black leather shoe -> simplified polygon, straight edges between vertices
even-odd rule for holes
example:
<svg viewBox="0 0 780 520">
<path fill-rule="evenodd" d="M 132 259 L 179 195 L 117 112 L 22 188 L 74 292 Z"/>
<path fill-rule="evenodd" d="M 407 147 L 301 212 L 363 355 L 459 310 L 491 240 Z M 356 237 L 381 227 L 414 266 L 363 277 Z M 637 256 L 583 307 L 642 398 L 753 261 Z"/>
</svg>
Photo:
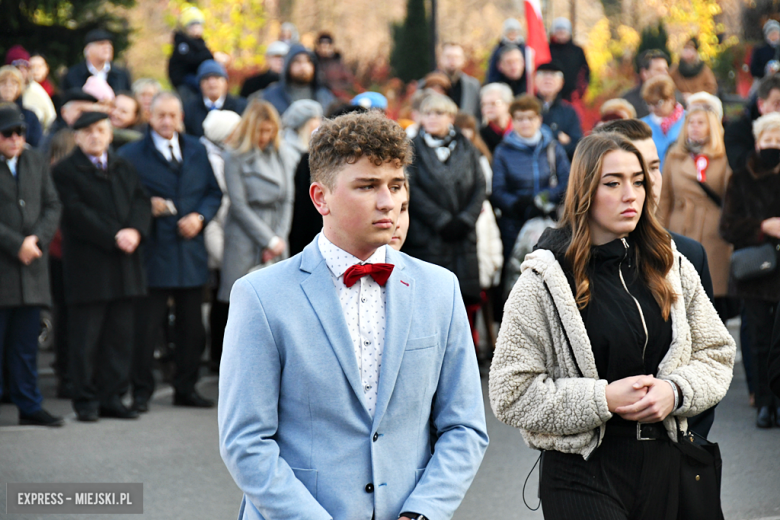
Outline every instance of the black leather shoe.
<svg viewBox="0 0 780 520">
<path fill-rule="evenodd" d="M 149 407 L 148 400 L 134 400 L 131 409 L 137 412 L 142 413 L 146 413 L 149 411 Z"/>
<path fill-rule="evenodd" d="M 778 407 L 775 411 L 774 424 L 776 427 L 780 427 L 780 407 Z"/>
<path fill-rule="evenodd" d="M 98 422 L 98 410 L 89 410 L 87 411 L 76 411 L 77 420 L 81 422 Z"/>
<path fill-rule="evenodd" d="M 174 406 L 192 407 L 203 408 L 211 408 L 215 406 L 214 401 L 205 398 L 193 391 L 191 394 L 174 394 L 173 402 Z"/>
<path fill-rule="evenodd" d="M 771 428 L 773 422 L 772 411 L 771 407 L 767 406 L 761 406 L 758 411 L 757 417 L 756 424 L 758 428 Z"/>
<path fill-rule="evenodd" d="M 121 406 L 109 407 L 100 407 L 99 412 L 99 416 L 102 417 L 124 419 L 135 419 L 139 417 L 139 412 L 135 410 L 129 409 L 124 406 L 120 405 Z"/>
<path fill-rule="evenodd" d="M 30 425 L 54 427 L 58 427 L 64 424 L 63 418 L 52 415 L 44 409 L 41 409 L 34 413 L 29 415 L 24 415 L 20 413 L 19 418 L 19 425 Z"/>
</svg>

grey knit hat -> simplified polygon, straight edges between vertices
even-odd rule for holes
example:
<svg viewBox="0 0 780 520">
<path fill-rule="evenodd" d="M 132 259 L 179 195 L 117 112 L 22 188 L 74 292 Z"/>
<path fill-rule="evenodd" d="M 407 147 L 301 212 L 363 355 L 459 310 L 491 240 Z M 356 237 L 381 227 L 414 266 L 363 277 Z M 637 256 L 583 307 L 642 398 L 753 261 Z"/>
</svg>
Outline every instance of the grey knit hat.
<svg viewBox="0 0 780 520">
<path fill-rule="evenodd" d="M 503 25 L 502 34 L 505 35 L 509 32 L 512 31 L 522 32 L 522 26 L 518 19 L 513 18 L 509 18 L 504 21 Z"/>
<path fill-rule="evenodd" d="M 554 19 L 551 28 L 552 32 L 560 30 L 566 30 L 570 35 L 572 32 L 572 24 L 568 19 L 561 17 Z"/>
<path fill-rule="evenodd" d="M 776 31 L 780 32 L 780 22 L 773 19 L 770 19 L 764 24 L 763 29 L 764 36 L 767 37 L 772 31 Z"/>
<path fill-rule="evenodd" d="M 323 110 L 321 105 L 315 101 L 307 99 L 304 99 L 293 102 L 290 106 L 284 113 L 282 117 L 282 124 L 284 128 L 290 128 L 296 130 L 300 129 L 307 121 L 314 118 L 323 116 Z"/>
</svg>

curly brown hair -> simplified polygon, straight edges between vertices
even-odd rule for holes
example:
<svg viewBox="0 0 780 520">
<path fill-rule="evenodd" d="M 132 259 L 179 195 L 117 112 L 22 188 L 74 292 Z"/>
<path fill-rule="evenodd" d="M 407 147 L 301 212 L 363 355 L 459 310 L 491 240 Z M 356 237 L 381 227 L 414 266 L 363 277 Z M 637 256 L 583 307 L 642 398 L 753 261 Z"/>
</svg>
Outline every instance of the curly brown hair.
<svg viewBox="0 0 780 520">
<path fill-rule="evenodd" d="M 389 162 L 399 169 L 411 165 L 413 152 L 410 141 L 402 127 L 377 110 L 364 113 L 351 113 L 324 121 L 312 136 L 310 143 L 309 163 L 311 174 L 311 182 L 320 182 L 330 190 L 334 188 L 336 175 L 342 165 L 355 163 L 363 157 L 367 157 L 376 167 Z"/>
</svg>

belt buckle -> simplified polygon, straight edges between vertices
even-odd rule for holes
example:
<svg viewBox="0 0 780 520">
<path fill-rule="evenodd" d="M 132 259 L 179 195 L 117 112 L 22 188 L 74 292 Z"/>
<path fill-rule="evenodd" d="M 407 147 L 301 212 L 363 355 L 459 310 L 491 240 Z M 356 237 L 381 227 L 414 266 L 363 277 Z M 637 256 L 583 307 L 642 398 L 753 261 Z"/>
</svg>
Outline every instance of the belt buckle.
<svg viewBox="0 0 780 520">
<path fill-rule="evenodd" d="M 642 434 L 642 428 L 643 424 L 638 422 L 637 423 L 637 434 L 636 436 L 638 441 L 640 441 L 657 440 L 653 437 L 643 437 Z"/>
</svg>

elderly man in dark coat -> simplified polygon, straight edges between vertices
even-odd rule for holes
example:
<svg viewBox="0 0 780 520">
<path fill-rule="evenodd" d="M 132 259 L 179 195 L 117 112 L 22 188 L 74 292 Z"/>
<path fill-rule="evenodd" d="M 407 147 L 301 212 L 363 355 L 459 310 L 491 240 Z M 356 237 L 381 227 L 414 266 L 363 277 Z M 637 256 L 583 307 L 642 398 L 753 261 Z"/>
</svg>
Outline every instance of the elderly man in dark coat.
<svg viewBox="0 0 780 520">
<path fill-rule="evenodd" d="M 142 186 L 134 167 L 126 160 L 108 151 L 113 133 L 106 113 L 86 111 L 73 125 L 77 146 L 71 154 L 57 164 L 52 173 L 62 199 L 63 215 L 61 226 L 64 237 L 63 259 L 65 294 L 68 311 L 70 342 L 70 373 L 74 386 L 73 405 L 79 421 L 95 422 L 99 416 L 127 419 L 138 417 L 138 413 L 125 407 L 121 401 L 122 394 L 128 389 L 133 340 L 134 298 L 146 294 L 146 287 L 139 245 L 148 231 L 151 220 L 151 203 Z"/>
<path fill-rule="evenodd" d="M 194 388 L 199 376 L 200 357 L 205 347 L 205 333 L 201 313 L 202 294 L 209 277 L 209 272 L 203 230 L 205 226 L 216 214 L 221 204 L 222 194 L 209 161 L 206 148 L 194 137 L 178 133 L 182 120 L 181 102 L 175 94 L 161 93 L 156 96 L 151 105 L 150 128 L 144 139 L 125 145 L 118 154 L 129 160 L 135 167 L 147 192 L 151 197 L 153 222 L 150 234 L 144 246 L 144 253 L 149 295 L 142 305 L 138 323 L 147 330 L 136 346 L 132 378 L 135 409 L 142 412 L 148 410 L 148 402 L 154 390 L 153 368 L 154 347 L 158 340 L 159 326 L 166 314 L 168 298 L 173 297 L 176 310 L 176 346 L 174 354 L 176 369 L 174 380 L 174 406 L 212 407 L 214 403 L 198 394 Z"/>
<path fill-rule="evenodd" d="M 227 110 L 242 115 L 247 105 L 246 99 L 228 94 L 228 76 L 225 68 L 214 60 L 205 60 L 198 68 L 197 80 L 201 90 L 202 96 L 197 96 L 186 103 L 184 121 L 186 133 L 200 138 L 204 135 L 203 124 L 209 112 L 213 110 Z"/>
<path fill-rule="evenodd" d="M 84 52 L 85 60 L 69 69 L 62 79 L 59 89 L 66 91 L 72 88 L 82 88 L 90 76 L 96 76 L 106 81 L 114 92 L 130 91 L 132 83 L 130 74 L 127 70 L 118 66 L 112 62 L 114 56 L 113 35 L 101 29 L 96 29 L 86 34 Z"/>
<path fill-rule="evenodd" d="M 0 109 L 0 394 L 2 393 L 3 361 L 7 359 L 11 401 L 19 408 L 19 424 L 62 426 L 62 419 L 51 415 L 42 408 L 42 397 L 38 387 L 37 369 L 38 336 L 40 329 L 40 307 L 51 305 L 48 270 L 48 245 L 57 229 L 61 208 L 45 159 L 36 152 L 25 147 L 25 120 L 23 114 L 15 104 L 1 104 Z"/>
</svg>

